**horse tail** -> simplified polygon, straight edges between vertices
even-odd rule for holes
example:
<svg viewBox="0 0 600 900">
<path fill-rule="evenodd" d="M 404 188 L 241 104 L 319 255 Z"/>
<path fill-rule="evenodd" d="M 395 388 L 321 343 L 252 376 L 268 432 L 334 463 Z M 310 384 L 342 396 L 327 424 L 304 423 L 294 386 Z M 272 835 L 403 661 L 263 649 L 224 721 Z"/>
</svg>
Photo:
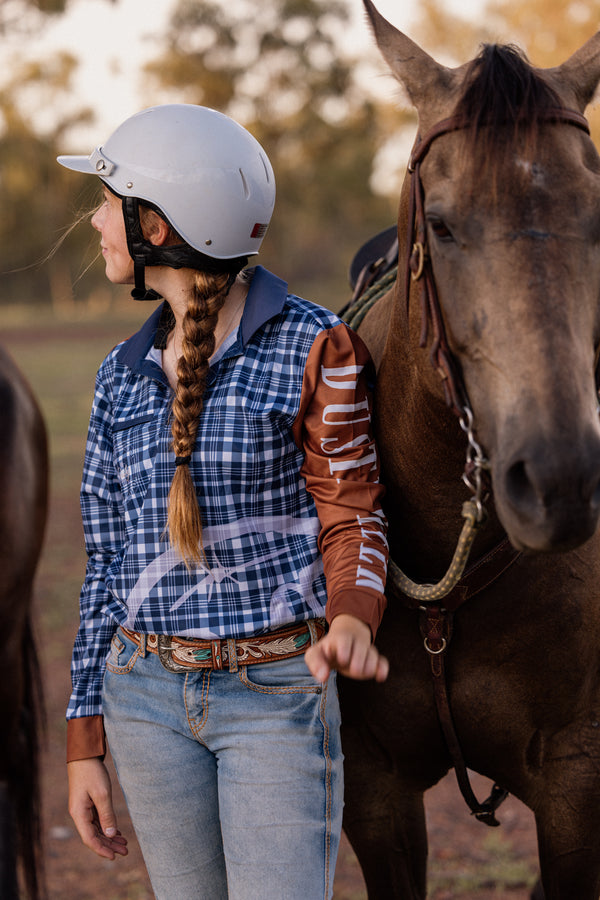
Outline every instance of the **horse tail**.
<svg viewBox="0 0 600 900">
<path fill-rule="evenodd" d="M 40 666 L 31 619 L 28 614 L 23 631 L 21 653 L 23 668 L 24 691 L 18 742 L 11 781 L 13 789 L 13 806 L 16 818 L 16 845 L 18 862 L 23 887 L 27 900 L 44 900 L 46 893 L 43 854 L 41 806 L 40 754 L 41 736 L 45 729 L 43 693 Z"/>
</svg>

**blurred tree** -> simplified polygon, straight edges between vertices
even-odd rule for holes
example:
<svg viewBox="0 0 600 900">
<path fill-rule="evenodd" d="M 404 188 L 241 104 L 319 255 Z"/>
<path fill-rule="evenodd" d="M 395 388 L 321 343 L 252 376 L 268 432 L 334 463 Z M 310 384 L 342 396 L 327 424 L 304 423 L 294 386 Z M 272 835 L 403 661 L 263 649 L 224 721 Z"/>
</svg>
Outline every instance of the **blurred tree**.
<svg viewBox="0 0 600 900">
<path fill-rule="evenodd" d="M 421 0 L 413 29 L 410 36 L 416 40 L 431 54 L 442 63 L 452 66 L 459 65 L 475 56 L 479 49 L 479 45 L 484 41 L 493 42 L 495 23 L 489 15 L 469 19 L 459 16 L 452 12 L 443 0 Z"/>
<path fill-rule="evenodd" d="M 534 64 L 543 67 L 551 67 L 561 63 L 584 43 L 597 29 L 597 24 L 600 18 L 600 0 L 526 0 L 517 4 L 502 0 L 490 0 L 489 10 L 508 40 L 517 43 L 527 51 L 529 57 Z"/>
<path fill-rule="evenodd" d="M 73 281 L 82 281 L 77 293 L 83 296 L 90 292 L 103 276 L 103 265 L 93 266 L 94 253 L 90 253 L 91 239 L 90 229 L 75 229 L 64 247 L 59 246 L 67 222 L 73 222 L 79 213 L 73 210 L 74 183 L 56 163 L 55 158 L 66 143 L 65 134 L 72 127 L 90 122 L 93 118 L 90 110 L 84 109 L 74 114 L 60 114 L 61 97 L 70 92 L 78 63 L 74 56 L 64 53 L 27 62 L 23 61 L 19 52 L 20 42 L 43 27 L 49 16 L 57 16 L 65 12 L 71 0 L 0 0 L 0 37 L 5 43 L 5 66 L 0 88 L 0 288 L 0 302 L 52 302 L 56 306 L 73 306 Z M 96 198 L 87 179 L 81 178 L 80 206 L 90 209 Z M 10 46 L 17 47 L 10 56 Z"/>
<path fill-rule="evenodd" d="M 0 34 L 12 29 L 32 28 L 42 23 L 43 19 L 36 17 L 34 13 L 54 14 L 63 12 L 69 0 L 0 0 Z"/>
<path fill-rule="evenodd" d="M 69 4 L 70 0 L 0 0 L 0 35 L 11 30 L 27 31 L 42 27 L 45 20 L 45 16 L 63 13 Z M 118 0 L 107 0 L 114 3 Z"/>
<path fill-rule="evenodd" d="M 482 6 L 480 15 L 473 21 L 451 14 L 442 0 L 422 0 L 414 35 L 428 51 L 441 61 L 451 64 L 459 64 L 473 57 L 482 42 L 503 42 L 515 44 L 523 49 L 533 64 L 542 68 L 553 67 L 563 62 L 593 35 L 600 19 L 600 0 L 522 0 L 518 4 L 508 0 L 490 0 Z M 594 140 L 600 142 L 600 111 L 590 107 L 587 112 Z"/>
<path fill-rule="evenodd" d="M 2 293 L 0 301 L 17 300 L 45 301 L 52 298 L 55 303 L 68 301 L 71 293 L 71 275 L 69 259 L 81 260 L 83 252 L 82 242 L 89 243 L 89 234 L 73 233 L 68 246 L 78 245 L 78 252 L 56 252 L 45 265 L 40 265 L 60 237 L 60 228 L 74 216 L 72 210 L 73 182 L 68 183 L 55 159 L 58 147 L 64 146 L 64 134 L 71 126 L 91 120 L 90 110 L 84 110 L 74 117 L 60 117 L 56 111 L 60 105 L 57 100 L 61 92 L 69 90 L 71 78 L 77 64 L 73 57 L 62 54 L 43 61 L 24 63 L 12 71 L 11 77 L 0 89 L 0 242 L 0 272 L 2 276 Z M 39 122 L 39 110 L 52 108 L 51 125 L 46 131 L 33 127 L 33 121 Z"/>
<path fill-rule="evenodd" d="M 147 67 L 156 101 L 155 84 L 184 100 L 217 108 L 244 123 L 265 147 L 275 168 L 278 196 L 275 215 L 260 260 L 286 277 L 293 288 L 335 308 L 348 296 L 347 273 L 352 256 L 362 242 L 394 220 L 396 201 L 374 193 L 370 184 L 373 159 L 384 137 L 385 112 L 356 85 L 353 61 L 343 56 L 339 39 L 349 24 L 348 4 L 339 0 L 262 0 L 259 16 L 255 0 L 237 0 L 226 6 L 216 0 L 179 0 L 172 17 L 162 56 Z M 398 113 L 398 127 L 405 114 Z"/>
<path fill-rule="evenodd" d="M 595 33 L 600 15 L 600 0 L 522 0 L 517 4 L 509 0 L 490 0 L 482 4 L 480 14 L 469 19 L 453 13 L 443 0 L 422 0 L 412 36 L 441 61 L 459 64 L 471 58 L 481 42 L 506 42 L 518 45 L 525 51 L 533 64 L 542 67 L 551 67 L 561 63 Z"/>
</svg>

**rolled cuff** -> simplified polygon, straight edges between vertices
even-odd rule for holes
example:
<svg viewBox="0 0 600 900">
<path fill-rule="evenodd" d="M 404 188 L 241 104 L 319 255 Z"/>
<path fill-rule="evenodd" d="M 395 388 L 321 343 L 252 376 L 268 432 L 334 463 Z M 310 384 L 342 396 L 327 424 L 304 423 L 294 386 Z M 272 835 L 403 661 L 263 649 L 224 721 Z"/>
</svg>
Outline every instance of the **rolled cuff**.
<svg viewBox="0 0 600 900">
<path fill-rule="evenodd" d="M 103 722 L 103 716 L 97 715 L 71 719 L 67 721 L 67 762 L 94 757 L 104 757 L 106 753 L 106 741 Z"/>
</svg>

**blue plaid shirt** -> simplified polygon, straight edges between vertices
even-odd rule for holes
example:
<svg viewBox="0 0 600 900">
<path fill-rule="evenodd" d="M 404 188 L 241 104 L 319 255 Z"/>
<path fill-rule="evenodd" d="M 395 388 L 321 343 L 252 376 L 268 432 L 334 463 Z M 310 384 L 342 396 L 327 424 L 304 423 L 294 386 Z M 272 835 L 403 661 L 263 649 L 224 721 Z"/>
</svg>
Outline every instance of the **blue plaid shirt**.
<svg viewBox="0 0 600 900">
<path fill-rule="evenodd" d="M 206 564 L 188 568 L 165 536 L 167 498 L 175 467 L 170 421 L 173 392 L 160 365 L 160 351 L 154 349 L 162 308 L 158 308 L 137 334 L 110 352 L 98 371 L 80 494 L 88 563 L 80 600 L 81 619 L 72 662 L 73 691 L 67 718 L 101 715 L 101 692 L 106 656 L 119 623 L 139 632 L 173 634 L 206 638 L 251 636 L 286 624 L 324 615 L 327 597 L 323 555 L 338 556 L 347 519 L 358 535 L 349 578 L 345 567 L 329 578 L 339 596 L 358 588 L 378 610 L 363 617 L 376 622 L 382 610 L 385 569 L 384 522 L 378 502 L 377 470 L 373 446 L 362 425 L 344 450 L 329 433 L 307 453 L 324 459 L 330 478 L 306 473 L 307 445 L 302 435 L 303 399 L 307 394 L 306 364 L 318 338 L 322 346 L 333 333 L 351 355 L 358 340 L 333 313 L 288 294 L 286 284 L 259 266 L 253 276 L 240 328 L 212 359 L 191 467 L 201 506 Z M 347 483 L 353 501 L 328 530 L 331 551 L 319 517 L 319 505 L 327 505 L 327 491 Z M 330 388 L 344 400 L 361 365 L 334 370 L 320 364 Z M 347 422 L 349 404 L 334 403 L 312 417 Z M 368 420 L 362 401 L 359 422 Z"/>
</svg>

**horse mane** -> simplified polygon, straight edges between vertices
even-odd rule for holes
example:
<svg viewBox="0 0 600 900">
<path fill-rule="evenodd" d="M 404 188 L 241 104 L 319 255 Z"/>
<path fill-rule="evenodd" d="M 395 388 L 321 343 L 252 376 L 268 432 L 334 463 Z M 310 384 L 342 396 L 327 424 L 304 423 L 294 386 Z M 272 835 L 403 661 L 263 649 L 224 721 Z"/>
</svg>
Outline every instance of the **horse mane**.
<svg viewBox="0 0 600 900">
<path fill-rule="evenodd" d="M 463 151 L 473 169 L 474 184 L 480 183 L 484 177 L 494 185 L 500 166 L 506 161 L 507 151 L 513 148 L 518 139 L 520 152 L 526 159 L 531 159 L 537 145 L 540 120 L 539 113 L 563 105 L 558 95 L 529 62 L 523 52 L 514 45 L 484 44 L 478 56 L 471 61 L 465 76 L 465 89 L 454 110 L 454 115 L 464 122 L 465 145 Z"/>
</svg>

